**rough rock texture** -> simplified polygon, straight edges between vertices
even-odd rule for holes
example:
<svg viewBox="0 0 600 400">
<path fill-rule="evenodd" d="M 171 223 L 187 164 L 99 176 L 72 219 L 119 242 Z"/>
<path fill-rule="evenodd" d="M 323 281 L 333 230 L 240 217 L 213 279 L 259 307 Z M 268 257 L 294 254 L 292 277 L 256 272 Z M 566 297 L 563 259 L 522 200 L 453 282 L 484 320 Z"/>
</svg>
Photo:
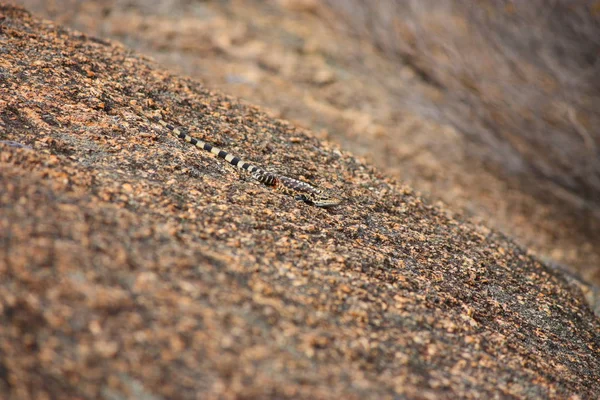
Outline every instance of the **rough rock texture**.
<svg viewBox="0 0 600 400">
<path fill-rule="evenodd" d="M 255 104 L 267 106 L 273 114 L 309 127 L 321 137 L 330 136 L 346 150 L 364 157 L 390 175 L 435 200 L 440 199 L 456 211 L 508 234 L 551 265 L 561 265 L 600 285 L 600 214 L 593 187 L 598 183 L 600 137 L 594 130 L 600 108 L 595 72 L 600 15 L 597 1 L 555 1 L 548 7 L 543 0 L 521 2 L 487 1 L 474 8 L 471 1 L 455 0 L 383 0 L 373 1 L 335 0 L 330 2 L 311 0 L 233 0 L 214 2 L 179 0 L 17 0 L 35 12 L 94 36 L 114 38 L 178 71 Z M 594 289 L 588 292 L 593 303 Z"/>
<path fill-rule="evenodd" d="M 192 80 L 177 77 L 123 47 L 32 19 L 25 10 L 0 4 L 0 378 L 0 392 L 10 398 L 141 398 L 454 398 L 595 398 L 600 392 L 600 326 L 577 289 L 504 236 L 484 227 L 459 220 L 442 207 L 431 205 L 361 161 L 285 121 L 273 119 L 256 108 L 208 90 Z M 195 135 L 275 171 L 298 177 L 342 194 L 347 202 L 332 211 L 312 207 L 262 186 L 217 159 L 171 137 L 147 116 L 158 113 L 168 120 L 194 129 Z"/>
</svg>

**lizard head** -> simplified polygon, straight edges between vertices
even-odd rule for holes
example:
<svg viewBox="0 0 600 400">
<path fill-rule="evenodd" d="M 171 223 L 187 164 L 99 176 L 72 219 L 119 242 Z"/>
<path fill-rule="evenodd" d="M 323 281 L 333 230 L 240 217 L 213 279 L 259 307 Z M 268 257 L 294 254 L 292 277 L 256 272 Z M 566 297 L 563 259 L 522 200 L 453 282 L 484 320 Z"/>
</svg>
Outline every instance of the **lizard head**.
<svg viewBox="0 0 600 400">
<path fill-rule="evenodd" d="M 317 194 L 305 194 L 297 196 L 298 199 L 303 201 L 314 206 L 322 208 L 328 208 L 340 205 L 341 204 L 341 200 L 334 198 L 328 196 L 322 193 Z"/>
</svg>

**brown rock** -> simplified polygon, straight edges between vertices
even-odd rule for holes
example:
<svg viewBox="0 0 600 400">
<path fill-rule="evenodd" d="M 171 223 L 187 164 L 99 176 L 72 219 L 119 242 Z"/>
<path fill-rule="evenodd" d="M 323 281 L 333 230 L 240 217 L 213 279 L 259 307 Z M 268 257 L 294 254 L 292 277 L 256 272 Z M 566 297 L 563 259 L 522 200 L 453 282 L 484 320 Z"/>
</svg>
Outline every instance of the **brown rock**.
<svg viewBox="0 0 600 400">
<path fill-rule="evenodd" d="M 228 398 L 491 398 L 495 397 L 564 398 L 595 398 L 600 392 L 600 326 L 578 290 L 507 238 L 487 228 L 453 218 L 445 208 L 428 204 L 406 187 L 399 186 L 368 165 L 284 121 L 272 119 L 257 109 L 167 72 L 125 48 L 64 30 L 47 21 L 36 20 L 21 8 L 1 4 L 0 13 L 5 16 L 0 35 L 2 46 L 0 95 L 0 243 L 0 392 L 11 398 Z M 241 175 L 223 162 L 172 137 L 148 117 L 159 113 L 170 122 L 190 128 L 194 135 L 277 172 L 306 177 L 317 186 L 329 187 L 347 200 L 341 207 L 329 211 L 306 205 Z"/>
</svg>

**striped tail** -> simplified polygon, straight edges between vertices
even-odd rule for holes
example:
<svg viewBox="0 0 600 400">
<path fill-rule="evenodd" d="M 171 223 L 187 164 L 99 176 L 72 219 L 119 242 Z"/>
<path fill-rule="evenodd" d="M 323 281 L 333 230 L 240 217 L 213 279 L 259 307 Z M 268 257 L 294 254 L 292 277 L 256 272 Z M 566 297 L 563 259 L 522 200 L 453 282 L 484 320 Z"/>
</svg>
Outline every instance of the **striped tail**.
<svg viewBox="0 0 600 400">
<path fill-rule="evenodd" d="M 253 178 L 264 184 L 271 186 L 276 185 L 277 179 L 275 175 L 261 169 L 246 162 L 245 162 L 221 149 L 203 141 L 192 137 L 187 133 L 187 129 L 175 127 L 161 119 L 155 117 L 154 120 L 170 131 L 179 138 L 203 150 L 207 151 L 228 162 L 235 167 L 241 169 L 245 170 L 252 174 Z"/>
</svg>

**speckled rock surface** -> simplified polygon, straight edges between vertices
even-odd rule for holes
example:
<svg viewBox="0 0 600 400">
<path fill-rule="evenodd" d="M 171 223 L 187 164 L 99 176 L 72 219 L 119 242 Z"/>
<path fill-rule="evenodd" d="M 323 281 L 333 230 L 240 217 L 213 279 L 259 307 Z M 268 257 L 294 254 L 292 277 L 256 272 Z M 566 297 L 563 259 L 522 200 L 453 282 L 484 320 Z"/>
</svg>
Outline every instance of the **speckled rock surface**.
<svg viewBox="0 0 600 400">
<path fill-rule="evenodd" d="M 549 130 L 569 137 L 570 146 L 588 146 L 576 156 L 563 157 L 546 151 L 539 156 L 555 158 L 555 168 L 587 162 L 596 165 L 593 120 L 585 115 L 599 108 L 585 91 L 574 94 L 570 88 L 537 86 L 549 76 L 514 49 L 506 52 L 481 41 L 483 33 L 472 26 L 466 0 L 434 0 L 429 8 L 420 1 L 383 0 L 375 2 L 336 0 L 331 2 L 311 0 L 239 0 L 217 1 L 163 0 L 13 0 L 38 15 L 93 36 L 118 40 L 136 51 L 151 56 L 168 69 L 204 82 L 207 86 L 265 108 L 271 114 L 311 129 L 318 138 L 330 137 L 345 150 L 365 158 L 387 176 L 403 182 L 434 201 L 443 201 L 453 210 L 506 234 L 548 264 L 578 274 L 591 304 L 600 312 L 600 211 L 533 173 L 516 173 L 514 159 L 504 152 L 541 129 L 542 149 L 554 146 L 543 125 L 557 118 L 568 125 L 549 125 Z M 581 13 L 592 0 L 585 0 L 565 14 L 553 6 L 540 15 L 531 1 L 517 8 L 533 9 L 534 18 L 496 2 L 478 17 L 508 18 L 502 23 L 482 24 L 505 31 L 496 33 L 501 42 L 514 36 L 505 32 L 514 30 L 522 36 L 513 42 L 535 47 L 539 37 L 536 32 L 550 30 L 548 19 Z M 511 86 L 537 88 L 544 93 L 542 101 L 520 94 L 502 99 L 495 97 Z M 587 131 L 573 132 L 565 114 L 545 107 L 567 103 Z M 458 112 L 470 109 L 467 125 L 457 130 L 437 117 Z M 533 115 L 538 130 L 524 132 L 506 122 L 516 122 L 514 110 L 519 116 Z M 478 113 L 481 107 L 509 113 L 483 128 L 480 119 L 488 112 Z M 495 142 L 499 147 L 485 145 L 488 129 L 504 132 L 515 140 Z M 505 68 L 515 66 L 526 73 L 528 83 L 514 81 Z M 595 75 L 588 69 L 583 73 L 572 70 L 565 82 L 573 83 Z M 559 48 L 549 40 L 528 55 Z M 561 64 L 569 59 L 563 55 L 559 59 L 544 57 L 545 62 Z M 465 63 L 460 55 L 473 60 L 492 60 L 496 63 L 479 62 Z M 560 24 L 559 34 L 569 32 L 569 24 Z M 590 42 L 588 62 L 593 62 L 593 46 Z M 541 160 L 532 153 L 527 165 Z M 394 46 L 406 57 L 394 57 Z M 438 86 L 430 84 L 432 76 L 438 77 Z M 583 24 L 582 29 L 594 29 L 592 24 Z M 399 20 L 385 17 L 397 13 Z M 473 141 L 475 131 L 483 136 Z M 586 41 L 581 38 L 577 45 L 585 46 Z M 593 89 L 593 85 L 584 84 L 579 87 Z M 361 15 L 375 18 L 362 21 Z M 500 161 L 509 171 L 492 161 Z M 584 12 L 581 23 L 590 16 Z M 447 74 L 448 68 L 459 76 Z M 519 105 L 510 102 L 517 97 Z"/>
<path fill-rule="evenodd" d="M 37 21 L 22 9 L 0 4 L 0 338 L 0 392 L 10 399 L 79 398 L 399 398 L 595 398 L 600 392 L 600 325 L 576 289 L 505 237 L 484 227 L 454 219 L 448 210 L 424 203 L 412 190 L 386 178 L 375 169 L 285 121 L 270 118 L 256 108 L 207 90 L 196 82 L 175 76 L 123 47 Z M 311 207 L 261 185 L 217 159 L 173 138 L 147 117 L 158 112 L 167 120 L 192 128 L 195 135 L 269 169 L 303 179 L 343 195 L 346 203 L 331 211 Z"/>
</svg>

